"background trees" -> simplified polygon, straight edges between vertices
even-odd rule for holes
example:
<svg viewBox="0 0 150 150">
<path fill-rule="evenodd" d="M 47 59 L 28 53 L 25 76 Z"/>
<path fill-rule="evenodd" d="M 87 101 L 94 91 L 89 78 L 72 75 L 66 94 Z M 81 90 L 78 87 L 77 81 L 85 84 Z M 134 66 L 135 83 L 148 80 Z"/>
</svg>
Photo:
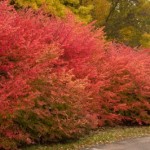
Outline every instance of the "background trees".
<svg viewBox="0 0 150 150">
<path fill-rule="evenodd" d="M 103 20 L 99 17 L 100 18 L 96 17 L 93 13 L 93 18 L 97 20 L 97 25 L 100 26 L 105 26 L 105 30 L 107 35 L 107 38 L 112 40 L 113 39 L 119 42 L 123 42 L 127 45 L 135 47 L 137 46 L 141 46 L 148 47 L 149 45 L 149 36 L 150 30 L 149 32 L 150 24 L 149 20 L 150 16 L 150 1 L 146 0 L 107 0 L 107 2 L 102 1 L 98 2 L 102 5 L 104 2 L 106 6 L 102 9 L 97 5 L 96 0 L 94 0 L 96 6 L 94 7 L 94 11 L 101 16 L 101 14 L 105 14 L 104 8 L 106 8 L 107 12 Z"/>
<path fill-rule="evenodd" d="M 128 1 L 120 0 L 118 1 L 112 1 L 112 7 L 109 16 L 107 17 L 106 24 L 106 31 L 110 39 L 116 39 L 116 40 L 124 43 L 131 46 L 138 46 L 142 45 L 141 39 L 142 39 L 143 34 L 150 32 L 148 30 L 149 23 L 147 21 L 150 16 L 149 8 L 147 11 L 146 7 L 150 7 L 150 2 L 146 0 L 138 1 L 134 0 L 132 1 Z"/>
<path fill-rule="evenodd" d="M 149 21 L 150 15 L 150 10 L 149 12 L 150 5 L 150 1 L 148 0 L 99 0 L 101 1 L 96 0 L 92 0 L 86 1 L 88 0 L 83 0 L 84 5 L 93 5 L 93 9 L 92 9 L 91 13 L 93 20 L 97 20 L 96 25 L 97 27 L 101 27 L 104 26 L 107 37 L 107 39 L 111 40 L 115 40 L 119 42 L 122 42 L 127 45 L 134 47 L 138 46 L 149 47 L 149 41 L 150 41 L 149 37 L 150 31 L 149 32 L 150 25 Z"/>
<path fill-rule="evenodd" d="M 92 19 L 90 12 L 92 8 L 92 5 L 86 5 L 88 6 L 83 5 L 82 1 L 80 0 L 31 0 L 33 1 L 27 0 L 11 0 L 11 4 L 15 4 L 16 8 L 25 7 L 23 8 L 30 7 L 36 10 L 42 7 L 43 7 L 44 10 L 52 15 L 58 16 L 61 17 L 65 16 L 70 10 L 75 14 L 76 14 L 77 18 L 82 21 L 87 22 L 91 21 Z"/>
</svg>

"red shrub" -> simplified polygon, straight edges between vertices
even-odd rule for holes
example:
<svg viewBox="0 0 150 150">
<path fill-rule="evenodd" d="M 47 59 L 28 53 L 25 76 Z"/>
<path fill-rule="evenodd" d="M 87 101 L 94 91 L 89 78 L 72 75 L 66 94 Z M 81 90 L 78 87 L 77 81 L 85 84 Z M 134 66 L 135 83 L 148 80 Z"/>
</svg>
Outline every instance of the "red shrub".
<svg viewBox="0 0 150 150">
<path fill-rule="evenodd" d="M 146 50 L 138 52 L 130 48 L 120 45 L 105 42 L 102 29 L 95 30 L 92 24 L 86 25 L 76 21 L 73 16 L 69 15 L 66 19 L 62 20 L 57 18 L 50 18 L 44 15 L 40 12 L 33 12 L 30 10 L 15 11 L 12 7 L 8 7 L 6 3 L 1 3 L 0 8 L 0 97 L 0 148 L 8 149 L 25 144 L 50 142 L 58 141 L 70 138 L 74 138 L 85 132 L 88 127 L 119 124 L 136 124 L 149 124 L 150 102 L 149 104 L 150 92 L 150 55 Z"/>
<path fill-rule="evenodd" d="M 15 147 L 24 144 L 39 143 L 59 141 L 69 138 L 75 138 L 85 132 L 87 127 L 90 127 L 90 123 L 88 119 L 85 105 L 89 95 L 85 93 L 86 80 L 77 80 L 72 73 L 64 70 L 67 70 L 66 66 L 62 66 L 65 64 L 62 59 L 58 59 L 63 55 L 62 47 L 58 41 L 53 39 L 53 33 L 50 32 L 50 29 L 55 27 L 54 25 L 57 20 L 53 19 L 50 20 L 41 14 L 35 14 L 30 11 L 26 12 L 16 12 L 12 7 L 8 7 L 6 3 L 1 3 L 0 6 L 0 48 L 0 118 L 0 148 L 9 149 L 15 149 Z M 51 38 L 51 42 L 47 40 Z"/>
<path fill-rule="evenodd" d="M 93 96 L 96 101 L 95 109 L 97 108 L 98 119 L 100 117 L 100 121 L 99 125 L 110 124 L 118 123 L 133 124 L 137 123 L 140 124 L 144 123 L 145 124 L 150 124 L 149 110 L 150 102 L 149 104 L 150 90 L 150 56 L 148 52 L 142 51 L 138 52 L 128 47 L 122 45 L 110 44 L 107 52 L 103 61 L 99 62 L 100 61 L 95 62 L 97 71 L 97 75 L 90 81 L 94 80 L 93 84 L 91 84 L 91 89 L 93 86 L 94 90 Z"/>
</svg>

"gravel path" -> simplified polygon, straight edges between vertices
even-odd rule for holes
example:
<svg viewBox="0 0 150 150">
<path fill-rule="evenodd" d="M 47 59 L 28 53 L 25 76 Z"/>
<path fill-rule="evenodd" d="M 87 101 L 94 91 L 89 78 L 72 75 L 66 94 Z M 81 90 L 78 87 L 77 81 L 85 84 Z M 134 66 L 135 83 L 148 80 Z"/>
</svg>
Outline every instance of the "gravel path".
<svg viewBox="0 0 150 150">
<path fill-rule="evenodd" d="M 97 145 L 90 148 L 81 149 L 84 150 L 150 150 L 150 137 L 143 137 L 141 138 L 131 139 L 118 142 L 113 143 L 111 144 L 101 145 Z"/>
</svg>

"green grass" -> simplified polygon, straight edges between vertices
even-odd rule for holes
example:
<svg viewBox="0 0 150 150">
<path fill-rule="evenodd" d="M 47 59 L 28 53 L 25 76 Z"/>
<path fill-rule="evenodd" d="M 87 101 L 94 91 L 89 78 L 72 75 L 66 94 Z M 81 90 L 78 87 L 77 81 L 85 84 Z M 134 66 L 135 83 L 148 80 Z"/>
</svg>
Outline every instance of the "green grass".
<svg viewBox="0 0 150 150">
<path fill-rule="evenodd" d="M 85 137 L 80 139 L 80 140 L 68 143 L 62 144 L 57 144 L 49 146 L 41 146 L 39 145 L 26 148 L 22 149 L 25 150 L 77 150 L 85 147 L 89 147 L 93 145 L 99 144 L 103 144 L 110 143 L 121 140 L 126 139 L 145 136 L 150 136 L 150 127 L 117 127 L 115 128 L 103 128 L 98 131 L 94 132 L 93 132 L 89 135 Z"/>
</svg>

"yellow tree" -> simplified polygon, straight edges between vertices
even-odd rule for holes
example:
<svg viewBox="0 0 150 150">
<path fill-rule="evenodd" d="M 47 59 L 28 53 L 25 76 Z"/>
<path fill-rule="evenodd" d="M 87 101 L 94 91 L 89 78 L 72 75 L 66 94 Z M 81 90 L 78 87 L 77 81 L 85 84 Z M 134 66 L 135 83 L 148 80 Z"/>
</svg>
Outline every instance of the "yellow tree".
<svg viewBox="0 0 150 150">
<path fill-rule="evenodd" d="M 107 0 L 85 0 L 83 1 L 84 5 L 93 5 L 93 8 L 91 12 L 93 20 L 94 20 L 98 21 L 96 23 L 97 26 L 103 26 L 105 23 L 107 17 L 110 11 L 111 5 L 111 3 Z"/>
<path fill-rule="evenodd" d="M 11 0 L 11 4 L 14 4 L 16 8 L 23 8 L 30 7 L 36 10 L 42 7 L 44 10 L 52 15 L 58 16 L 61 17 L 65 16 L 68 12 L 68 11 L 72 11 L 75 15 L 76 13 L 77 18 L 81 20 L 82 21 L 86 22 L 90 22 L 92 19 L 90 12 L 92 9 L 93 8 L 92 5 L 88 5 L 86 6 L 82 5 L 81 1 L 79 0 Z"/>
</svg>

